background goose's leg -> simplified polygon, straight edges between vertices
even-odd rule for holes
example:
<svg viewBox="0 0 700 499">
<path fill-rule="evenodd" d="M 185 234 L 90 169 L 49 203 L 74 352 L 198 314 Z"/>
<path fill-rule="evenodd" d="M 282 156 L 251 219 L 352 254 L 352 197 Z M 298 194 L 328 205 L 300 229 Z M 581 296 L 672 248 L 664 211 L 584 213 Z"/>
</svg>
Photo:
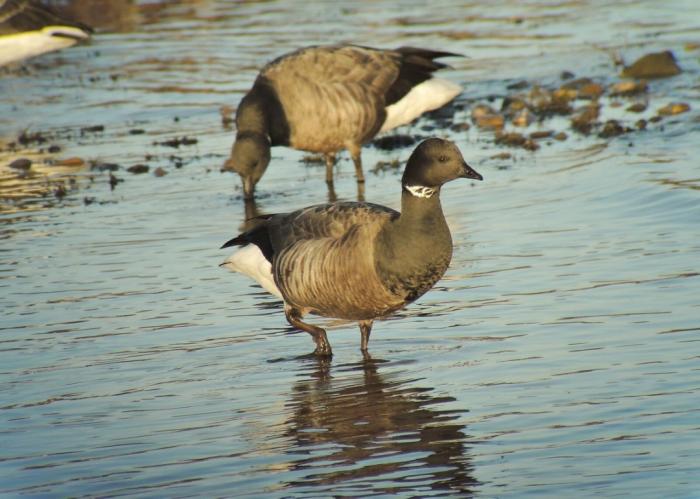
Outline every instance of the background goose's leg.
<svg viewBox="0 0 700 499">
<path fill-rule="evenodd" d="M 363 353 L 366 353 L 368 348 L 368 343 L 371 331 L 373 324 L 373 320 L 364 320 L 359 322 L 359 325 L 361 333 L 361 349 Z"/>
<path fill-rule="evenodd" d="M 357 182 L 357 201 L 360 202 L 364 202 L 365 200 L 365 183 L 363 182 Z"/>
<path fill-rule="evenodd" d="M 335 154 L 331 153 L 325 153 L 326 177 L 326 184 L 332 185 L 334 180 L 333 175 L 333 170 L 335 163 L 336 159 Z"/>
<path fill-rule="evenodd" d="M 356 178 L 358 183 L 364 183 L 365 181 L 362 165 L 361 156 L 361 144 L 349 144 L 347 148 L 350 153 L 352 159 L 354 163 L 356 172 Z"/>
<path fill-rule="evenodd" d="M 328 201 L 332 203 L 333 202 L 337 201 L 337 196 L 334 188 L 333 169 L 335 164 L 336 158 L 335 154 L 331 153 L 325 154 L 326 172 L 326 181 L 328 189 Z"/>
<path fill-rule="evenodd" d="M 288 321 L 291 325 L 310 334 L 316 344 L 315 354 L 321 356 L 332 356 L 332 350 L 327 338 L 325 330 L 319 327 L 305 323 L 301 319 L 300 311 L 290 306 L 285 306 L 285 314 Z"/>
</svg>

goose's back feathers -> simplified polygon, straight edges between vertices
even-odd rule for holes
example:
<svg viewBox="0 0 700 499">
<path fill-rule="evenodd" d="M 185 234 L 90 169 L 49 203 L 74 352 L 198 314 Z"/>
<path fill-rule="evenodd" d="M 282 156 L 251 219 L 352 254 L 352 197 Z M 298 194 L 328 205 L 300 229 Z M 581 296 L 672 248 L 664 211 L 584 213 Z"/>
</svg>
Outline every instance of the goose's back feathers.
<svg viewBox="0 0 700 499">
<path fill-rule="evenodd" d="M 385 118 L 384 95 L 399 74 L 397 62 L 390 53 L 351 46 L 333 46 L 329 47 L 313 47 L 299 50 L 270 63 L 262 71 L 257 84 L 266 84 L 273 88 L 281 104 L 290 127 L 289 144 L 298 149 L 322 152 L 333 152 L 346 147 L 348 143 L 364 143 L 376 134 Z"/>
<path fill-rule="evenodd" d="M 462 88 L 455 84 L 433 86 L 418 93 L 411 94 L 412 89 L 431 79 L 433 72 L 447 66 L 432 59 L 456 54 L 409 47 L 403 47 L 396 50 L 384 50 L 352 45 L 307 47 L 283 56 L 267 64 L 261 71 L 256 84 L 271 87 L 278 98 L 290 127 L 290 146 L 300 149 L 321 152 L 333 152 L 346 147 L 351 143 L 361 144 L 369 140 L 379 132 L 410 122 L 424 112 L 440 107 L 457 95 Z M 400 103 L 405 97 L 411 97 L 401 104 L 405 108 L 409 102 L 410 112 L 403 109 L 387 118 L 387 114 L 392 112 L 390 106 Z M 424 94 L 431 94 L 427 101 Z"/>
</svg>

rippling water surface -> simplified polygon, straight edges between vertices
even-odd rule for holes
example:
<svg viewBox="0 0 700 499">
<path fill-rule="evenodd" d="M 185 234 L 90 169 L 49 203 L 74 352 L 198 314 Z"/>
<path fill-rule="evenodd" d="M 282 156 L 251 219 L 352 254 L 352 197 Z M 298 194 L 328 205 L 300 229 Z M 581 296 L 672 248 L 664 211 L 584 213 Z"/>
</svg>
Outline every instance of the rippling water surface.
<svg viewBox="0 0 700 499">
<path fill-rule="evenodd" d="M 102 1 L 89 20 L 101 28 L 91 44 L 44 57 L 0 75 L 0 139 L 8 143 L 23 131 L 46 138 L 3 153 L 0 163 L 0 496 L 368 496 L 382 493 L 404 496 L 559 497 L 585 496 L 696 497 L 700 494 L 700 118 L 699 8 L 694 1 L 556 2 L 359 2 L 351 3 L 195 1 L 141 4 Z M 466 88 L 455 104 L 404 129 L 400 133 L 451 137 L 486 180 L 478 185 L 455 181 L 444 189 L 442 199 L 456 246 L 451 268 L 436 288 L 394 318 L 377 323 L 370 346 L 375 360 L 363 363 L 356 326 L 324 320 L 336 356 L 328 363 L 303 357 L 313 346 L 307 335 L 288 328 L 279 302 L 245 279 L 217 267 L 227 253 L 217 249 L 252 214 L 285 211 L 327 199 L 322 168 L 300 161 L 304 153 L 276 148 L 256 206 L 243 207 L 237 177 L 220 171 L 235 133 L 221 123 L 220 107 L 235 106 L 264 62 L 298 46 L 337 40 L 380 46 L 419 45 L 467 54 L 443 74 Z M 491 131 L 450 129 L 449 124 L 469 122 L 471 105 L 490 100 L 495 107 L 515 81 L 557 86 L 564 69 L 606 83 L 618 81 L 617 54 L 630 61 L 647 52 L 672 49 L 685 72 L 676 77 L 650 82 L 648 118 L 668 102 L 688 102 L 692 110 L 614 139 L 572 133 L 563 117 L 530 126 L 568 131 L 569 140 L 544 142 L 536 153 L 494 145 Z M 367 200 L 398 207 L 400 171 L 373 168 L 379 161 L 406 160 L 412 146 L 387 151 L 366 146 Z M 356 192 L 352 163 L 344 154 L 337 168 L 336 190 L 341 199 L 354 199 Z M 15 157 L 33 158 L 36 165 L 23 180 L 6 166 Z M 52 167 L 46 158 L 81 158 L 85 162 Z M 139 163 L 149 165 L 151 172 L 135 176 L 124 169 Z M 162 143 L 182 136 L 197 141 L 175 148 Z M 112 187 L 104 163 L 118 164 Z M 606 99 L 603 112 L 625 114 Z"/>
</svg>

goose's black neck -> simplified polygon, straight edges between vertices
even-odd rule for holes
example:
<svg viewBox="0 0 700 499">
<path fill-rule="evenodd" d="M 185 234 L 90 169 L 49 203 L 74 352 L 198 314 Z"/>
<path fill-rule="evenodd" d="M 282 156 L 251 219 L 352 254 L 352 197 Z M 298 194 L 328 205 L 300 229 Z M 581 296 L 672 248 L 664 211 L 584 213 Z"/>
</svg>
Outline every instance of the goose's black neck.
<svg viewBox="0 0 700 499">
<path fill-rule="evenodd" d="M 272 88 L 261 82 L 256 82 L 253 88 L 240 102 L 236 117 L 237 133 L 250 133 L 263 135 L 269 137 L 271 145 L 289 145 L 289 126 L 284 111 L 276 94 Z"/>
<path fill-rule="evenodd" d="M 391 292 L 403 297 L 409 302 L 420 296 L 434 285 L 448 267 L 452 253 L 452 239 L 441 206 L 439 196 L 439 187 L 431 197 L 418 197 L 404 189 L 402 196 L 402 210 L 400 216 L 385 227 L 377 236 L 377 269 L 381 279 Z"/>
</svg>

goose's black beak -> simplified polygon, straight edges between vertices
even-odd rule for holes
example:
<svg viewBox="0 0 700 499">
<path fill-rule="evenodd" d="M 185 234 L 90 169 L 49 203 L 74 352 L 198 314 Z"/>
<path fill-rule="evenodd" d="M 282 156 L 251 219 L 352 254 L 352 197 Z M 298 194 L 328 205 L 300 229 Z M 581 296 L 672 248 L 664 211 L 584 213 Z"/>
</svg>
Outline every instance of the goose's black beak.
<svg viewBox="0 0 700 499">
<path fill-rule="evenodd" d="M 482 175 L 477 172 L 472 168 L 465 162 L 463 164 L 463 172 L 462 177 L 467 178 L 469 178 L 482 181 L 483 179 Z"/>
</svg>

